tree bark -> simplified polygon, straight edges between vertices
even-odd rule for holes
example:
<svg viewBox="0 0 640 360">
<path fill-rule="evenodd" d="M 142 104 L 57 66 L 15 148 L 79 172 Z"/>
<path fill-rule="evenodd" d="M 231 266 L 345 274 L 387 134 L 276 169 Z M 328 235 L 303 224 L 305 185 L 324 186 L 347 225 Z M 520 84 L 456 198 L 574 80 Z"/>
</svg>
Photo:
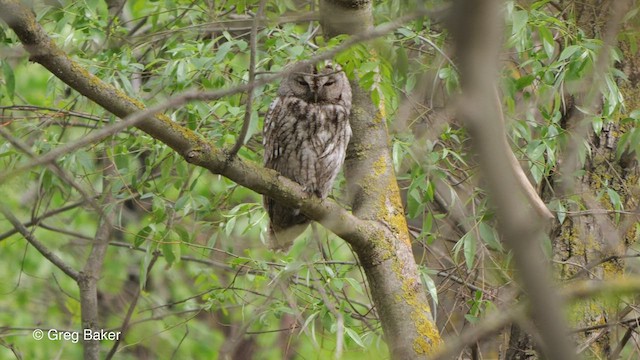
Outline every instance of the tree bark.
<svg viewBox="0 0 640 360">
<path fill-rule="evenodd" d="M 427 356 L 440 341 L 439 333 L 431 315 L 428 299 L 414 259 L 406 220 L 388 146 L 389 142 L 386 121 L 381 111 L 374 106 L 371 95 L 358 86 L 354 80 L 352 84 L 353 98 L 352 114 L 350 120 L 353 133 L 345 164 L 345 171 L 354 215 L 361 219 L 370 220 L 382 225 L 379 233 L 369 239 L 360 246 L 353 246 L 367 276 L 373 300 L 382 324 L 383 331 L 393 359 L 413 359 Z M 320 5 L 321 21 L 325 35 L 330 37 L 345 34 L 353 35 L 370 30 L 372 26 L 372 1 L 346 0 L 323 0 Z"/>
<path fill-rule="evenodd" d="M 631 51 L 629 42 L 617 40 L 622 18 L 630 9 L 631 1 L 593 0 L 581 1 L 565 0 L 559 2 L 560 7 L 574 17 L 578 26 L 588 38 L 602 39 L 604 43 L 603 50 L 609 46 L 618 47 L 622 53 L 616 67 L 627 75 L 628 81 L 619 81 L 618 85 L 624 97 L 626 111 L 620 111 L 612 116 L 611 122 L 606 122 L 600 134 L 594 133 L 589 125 L 583 135 L 590 145 L 591 153 L 583 167 L 584 175 L 579 178 L 567 189 L 565 195 L 584 194 L 580 206 L 568 210 L 614 210 L 613 205 L 605 192 L 607 188 L 615 190 L 620 196 L 624 210 L 637 210 L 639 205 L 637 194 L 637 179 L 640 174 L 636 155 L 626 154 L 617 159 L 616 151 L 619 138 L 630 129 L 619 121 L 627 117 L 629 112 L 640 107 L 640 53 Z M 598 215 L 592 214 L 570 217 L 562 224 L 557 226 L 553 243 L 559 277 L 564 280 L 585 279 L 608 280 L 624 276 L 625 262 L 624 257 L 629 246 L 634 243 L 637 236 L 633 226 L 640 220 L 636 214 L 619 215 L 618 221 L 615 214 L 604 212 Z M 574 326 L 578 328 L 586 328 L 621 318 L 619 304 L 599 299 L 586 299 L 573 305 L 569 313 Z M 577 336 L 580 351 L 588 351 L 598 357 L 607 357 L 615 346 L 614 327 L 580 332 Z M 600 68 L 597 63 L 593 80 L 583 84 L 582 90 L 570 95 L 574 98 L 575 107 L 588 108 L 595 113 L 602 113 L 602 102 L 597 79 L 602 78 L 599 72 L 608 70 L 609 58 L 604 56 Z M 567 112 L 565 124 L 567 129 L 573 130 L 585 120 L 577 110 Z M 633 31 L 637 34 L 639 29 L 636 21 L 635 29 L 631 29 L 632 23 L 625 24 L 622 32 Z M 595 88 L 595 95 L 588 94 Z M 559 179 L 552 179 L 557 183 Z"/>
<path fill-rule="evenodd" d="M 370 95 L 354 84 L 354 114 L 351 119 L 353 134 L 346 163 L 346 174 L 349 184 L 349 192 L 353 199 L 353 211 L 358 218 L 371 220 L 384 225 L 379 233 L 361 246 L 354 247 L 367 276 L 375 306 L 379 315 L 384 333 L 393 359 L 413 359 L 429 354 L 440 341 L 439 333 L 432 318 L 426 293 L 418 272 L 413 255 L 408 230 L 390 155 L 387 146 L 388 142 L 386 122 L 371 101 Z"/>
</svg>

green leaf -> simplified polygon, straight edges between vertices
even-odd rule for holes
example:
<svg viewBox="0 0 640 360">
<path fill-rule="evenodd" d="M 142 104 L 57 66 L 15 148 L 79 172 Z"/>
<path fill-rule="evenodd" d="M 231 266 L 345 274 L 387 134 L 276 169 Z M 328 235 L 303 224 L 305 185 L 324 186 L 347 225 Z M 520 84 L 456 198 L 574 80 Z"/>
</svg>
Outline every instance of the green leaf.
<svg viewBox="0 0 640 360">
<path fill-rule="evenodd" d="M 146 226 L 142 229 L 135 235 L 134 240 L 134 246 L 139 247 L 147 238 L 152 231 L 152 229 L 150 226 Z"/>
<path fill-rule="evenodd" d="M 464 255 L 467 268 L 470 270 L 473 268 L 475 260 L 476 252 L 476 246 L 477 246 L 475 237 L 470 235 L 471 236 L 465 236 L 464 241 Z"/>
<path fill-rule="evenodd" d="M 347 277 L 343 279 L 348 282 L 351 287 L 357 292 L 360 294 L 363 294 L 363 289 L 360 283 L 355 279 Z"/>
<path fill-rule="evenodd" d="M 7 95 L 10 100 L 13 101 L 15 93 L 15 76 L 13 70 L 7 61 L 2 61 L 2 65 L 5 82 L 5 86 L 7 90 Z"/>
<path fill-rule="evenodd" d="M 460 251 L 462 249 L 467 268 L 472 269 L 474 264 L 476 251 L 476 240 L 471 231 L 465 234 L 454 246 L 454 257 L 457 258 Z"/>
<path fill-rule="evenodd" d="M 344 329 L 346 334 L 359 346 L 363 348 L 365 348 L 365 346 L 362 339 L 353 329 L 346 327 Z"/>
<path fill-rule="evenodd" d="M 603 128 L 603 118 L 598 116 L 592 118 L 592 124 L 593 130 L 596 135 L 600 135 L 601 132 Z"/>
<path fill-rule="evenodd" d="M 188 194 L 186 194 L 182 196 L 175 202 L 174 207 L 175 211 L 179 211 L 182 210 L 190 199 L 190 195 Z"/>
<path fill-rule="evenodd" d="M 303 332 L 311 323 L 311 327 L 312 339 L 317 346 L 317 341 L 315 337 L 315 326 L 313 320 L 319 315 L 319 311 L 316 311 L 311 314 L 305 321 L 300 331 Z"/>
<path fill-rule="evenodd" d="M 635 109 L 629 113 L 629 117 L 636 120 L 640 120 L 640 109 Z"/>
<path fill-rule="evenodd" d="M 497 233 L 492 227 L 484 222 L 480 222 L 478 226 L 481 239 L 490 247 L 497 250 L 502 251 L 504 250 L 500 241 L 498 240 Z"/>
<path fill-rule="evenodd" d="M 541 38 L 543 43 L 543 47 L 547 56 L 547 58 L 552 59 L 554 54 L 555 46 L 555 42 L 553 38 L 553 34 L 551 32 L 547 27 L 543 26 L 538 26 L 538 32 Z"/>
<path fill-rule="evenodd" d="M 140 280 L 140 289 L 144 289 L 145 285 L 147 282 L 147 277 L 148 273 L 147 271 L 150 263 L 153 258 L 153 255 L 155 246 L 153 246 L 149 245 L 146 250 L 145 255 L 145 256 L 142 262 L 140 262 L 139 274 Z"/>
<path fill-rule="evenodd" d="M 513 18 L 512 16 L 513 25 L 513 29 L 512 34 L 519 34 L 524 31 L 525 28 L 528 20 L 528 12 L 523 10 L 513 11 Z"/>
<path fill-rule="evenodd" d="M 607 193 L 611 202 L 613 206 L 616 210 L 622 210 L 623 206 L 621 198 L 619 194 L 614 190 L 608 187 L 607 192 Z"/>
<path fill-rule="evenodd" d="M 438 303 L 438 294 L 437 287 L 435 283 L 428 273 L 428 270 L 423 268 L 421 272 L 421 276 L 422 280 L 426 287 L 435 305 L 439 304 Z"/>
<path fill-rule="evenodd" d="M 181 251 L 180 246 L 181 241 L 179 235 L 173 230 L 167 231 L 165 236 L 162 237 L 162 242 L 160 245 L 160 250 L 162 251 L 164 258 L 168 265 L 171 265 L 175 262 L 179 262 L 180 255 Z"/>
<path fill-rule="evenodd" d="M 567 59 L 577 52 L 580 48 L 578 45 L 570 45 L 563 50 L 560 55 L 559 58 L 560 61 Z"/>
</svg>

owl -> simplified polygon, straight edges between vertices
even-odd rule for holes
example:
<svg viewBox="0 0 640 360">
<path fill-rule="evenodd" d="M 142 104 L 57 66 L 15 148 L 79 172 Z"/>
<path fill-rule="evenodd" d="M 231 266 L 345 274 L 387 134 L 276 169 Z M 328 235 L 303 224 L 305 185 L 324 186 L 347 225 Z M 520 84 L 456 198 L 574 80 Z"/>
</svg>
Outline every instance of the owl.
<svg viewBox="0 0 640 360">
<path fill-rule="evenodd" d="M 300 72 L 295 72 L 283 79 L 278 89 L 277 98 L 273 101 L 265 118 L 263 135 L 264 147 L 264 165 L 301 185 L 307 193 L 326 199 L 332 187 L 333 183 L 345 160 L 346 149 L 351 136 L 349 121 L 352 99 L 351 87 L 345 74 L 339 65 L 327 63 L 319 67 L 311 66 Z M 268 245 L 271 249 L 287 251 L 297 237 L 306 229 L 310 221 L 299 209 L 282 205 L 264 196 L 264 205 L 270 220 L 268 232 Z"/>
</svg>

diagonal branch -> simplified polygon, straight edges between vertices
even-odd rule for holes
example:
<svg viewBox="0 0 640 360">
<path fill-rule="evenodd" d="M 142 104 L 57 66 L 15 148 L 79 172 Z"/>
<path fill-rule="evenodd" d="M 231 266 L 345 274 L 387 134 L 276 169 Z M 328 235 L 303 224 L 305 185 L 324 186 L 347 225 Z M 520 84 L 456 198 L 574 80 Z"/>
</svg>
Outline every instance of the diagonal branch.
<svg viewBox="0 0 640 360">
<path fill-rule="evenodd" d="M 39 252 L 52 263 L 70 277 L 77 281 L 80 277 L 80 273 L 71 267 L 36 238 L 29 231 L 13 214 L 10 210 L 3 205 L 0 205 L 0 212 L 29 243 Z"/>
<path fill-rule="evenodd" d="M 487 184 L 498 219 L 499 227 L 505 243 L 512 251 L 515 265 L 519 273 L 522 285 L 530 300 L 532 316 L 543 341 L 541 345 L 546 356 L 551 359 L 575 359 L 574 352 L 566 331 L 562 311 L 563 302 L 553 286 L 551 273 L 540 245 L 544 221 L 527 206 L 527 198 L 521 185 L 509 166 L 510 160 L 502 142 L 495 139 L 503 139 L 505 130 L 500 120 L 499 108 L 488 89 L 494 88 L 497 71 L 497 61 L 500 50 L 500 35 L 502 31 L 498 16 L 502 4 L 502 0 L 485 0 L 472 3 L 459 0 L 453 2 L 455 16 L 452 20 L 452 32 L 455 38 L 463 96 L 458 105 L 458 115 L 465 123 L 471 134 Z"/>
<path fill-rule="evenodd" d="M 31 60 L 39 63 L 72 88 L 123 120 L 93 133 L 75 144 L 70 144 L 35 160 L 31 164 L 43 164 L 53 160 L 73 147 L 98 141 L 122 129 L 134 125 L 154 138 L 166 144 L 179 153 L 189 162 L 226 177 L 261 194 L 266 194 L 281 203 L 301 208 L 302 212 L 354 245 L 363 245 L 372 234 L 385 230 L 377 222 L 360 220 L 333 201 L 308 196 L 297 183 L 279 176 L 273 171 L 235 157 L 231 160 L 227 154 L 196 133 L 174 122 L 158 112 L 195 100 L 210 100 L 238 92 L 246 91 L 284 76 L 312 63 L 331 58 L 354 44 L 390 33 L 407 21 L 425 15 L 427 11 L 415 13 L 374 29 L 361 35 L 354 36 L 336 47 L 288 69 L 288 71 L 266 76 L 249 83 L 232 88 L 206 92 L 189 91 L 146 109 L 143 104 L 91 74 L 70 58 L 56 45 L 37 22 L 31 10 L 17 0 L 0 0 L 0 16 L 15 32 L 31 56 Z M 0 174 L 0 181 L 10 178 L 19 171 Z M 26 165 L 22 170 L 36 165 Z"/>
<path fill-rule="evenodd" d="M 190 101 L 209 101 L 242 92 L 247 92 L 318 62 L 329 59 L 356 44 L 388 34 L 401 27 L 407 22 L 422 16 L 428 15 L 435 21 L 443 19 L 445 10 L 430 11 L 421 10 L 366 32 L 353 36 L 334 48 L 320 53 L 306 61 L 302 61 L 284 71 L 269 75 L 234 87 L 203 92 L 193 90 L 171 97 L 156 105 L 146 108 L 142 103 L 96 77 L 67 56 L 52 40 L 37 22 L 33 13 L 18 0 L 1 0 L 0 5 L 0 18 L 12 28 L 31 55 L 30 60 L 39 63 L 72 88 L 123 120 L 89 135 L 75 142 L 62 146 L 35 160 L 10 172 L 0 173 L 0 183 L 30 168 L 47 163 L 60 156 L 76 149 L 101 140 L 126 128 L 135 126 L 156 139 L 166 144 L 183 156 L 193 149 L 210 152 L 219 162 L 218 166 L 223 166 L 228 155 L 213 146 L 196 133 L 172 121 L 166 116 L 158 113 L 165 110 L 178 107 Z M 215 173 L 225 175 L 219 172 L 211 170 Z M 269 196 L 277 200 L 277 196 Z"/>
</svg>

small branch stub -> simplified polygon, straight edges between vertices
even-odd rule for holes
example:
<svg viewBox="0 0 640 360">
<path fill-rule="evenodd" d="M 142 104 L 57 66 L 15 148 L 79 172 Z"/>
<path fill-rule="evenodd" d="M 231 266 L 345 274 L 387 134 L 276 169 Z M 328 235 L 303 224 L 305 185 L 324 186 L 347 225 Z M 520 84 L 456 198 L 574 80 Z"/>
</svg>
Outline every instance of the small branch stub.
<svg viewBox="0 0 640 360">
<path fill-rule="evenodd" d="M 190 162 L 192 163 L 196 161 L 193 160 L 195 160 L 200 156 L 202 152 L 200 150 L 196 149 L 192 149 L 187 152 L 186 159 Z"/>
</svg>

